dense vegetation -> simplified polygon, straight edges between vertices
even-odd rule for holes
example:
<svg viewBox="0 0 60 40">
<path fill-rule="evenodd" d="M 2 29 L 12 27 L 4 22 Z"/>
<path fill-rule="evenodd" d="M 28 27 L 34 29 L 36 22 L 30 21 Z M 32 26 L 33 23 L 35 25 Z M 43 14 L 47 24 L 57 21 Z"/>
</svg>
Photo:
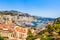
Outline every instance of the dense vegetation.
<svg viewBox="0 0 60 40">
<path fill-rule="evenodd" d="M 0 36 L 0 40 L 4 40 L 4 38 Z"/>
<path fill-rule="evenodd" d="M 33 40 L 37 38 L 34 36 L 33 35 L 29 29 L 28 34 L 28 38 L 27 36 L 26 40 Z"/>
<path fill-rule="evenodd" d="M 40 31 L 36 36 L 30 35 L 31 34 L 30 32 L 27 38 L 27 40 L 35 40 L 36 38 L 40 38 L 40 40 L 60 40 L 60 18 L 56 18 L 58 19 L 54 20 L 52 25 L 47 25 L 45 30 Z"/>
</svg>

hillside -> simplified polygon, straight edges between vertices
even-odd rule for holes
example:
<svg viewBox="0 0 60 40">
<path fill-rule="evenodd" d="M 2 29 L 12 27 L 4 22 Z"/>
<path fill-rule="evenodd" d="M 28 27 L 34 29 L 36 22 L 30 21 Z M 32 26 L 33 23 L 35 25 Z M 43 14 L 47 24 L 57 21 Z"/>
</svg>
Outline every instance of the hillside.
<svg viewBox="0 0 60 40">
<path fill-rule="evenodd" d="M 41 30 L 38 34 L 34 36 L 31 32 L 28 33 L 29 37 L 28 35 L 27 40 L 34 40 L 38 38 L 38 39 L 43 40 L 60 40 L 60 18 L 55 19 L 57 20 L 52 21 L 46 26 L 44 30 Z"/>
<path fill-rule="evenodd" d="M 41 40 L 60 40 L 60 18 L 58 18 L 52 22 L 52 25 L 51 23 L 46 26 L 45 30 L 42 30 L 42 31 L 38 33 L 37 37 L 41 38 Z"/>
<path fill-rule="evenodd" d="M 38 26 L 41 27 L 42 26 L 42 27 L 45 27 L 51 21 L 55 20 L 55 18 L 45 18 L 45 17 L 38 17 L 38 16 L 34 16 L 27 13 L 20 12 L 12 10 L 11 11 L 0 11 L 0 15 L 1 15 L 1 17 L 3 17 L 3 15 L 6 15 L 7 16 L 7 15 L 10 15 L 11 17 L 14 16 L 17 20 L 14 22 L 17 23 L 17 24 L 22 26 L 22 24 L 25 24 L 25 25 L 23 25 L 24 27 L 26 24 L 27 26 L 32 26 L 32 27 L 35 27 Z M 21 19 L 18 18 L 24 18 L 24 20 L 22 22 Z M 29 19 L 27 20 L 27 18 Z M 29 22 L 28 21 L 29 20 Z M 17 18 L 16 17 L 17 17 Z M 31 20 L 32 19 L 32 20 Z M 20 20 L 20 21 L 19 21 Z M 19 22 L 18 21 L 19 21 Z M 41 24 L 41 25 L 40 25 Z"/>
</svg>

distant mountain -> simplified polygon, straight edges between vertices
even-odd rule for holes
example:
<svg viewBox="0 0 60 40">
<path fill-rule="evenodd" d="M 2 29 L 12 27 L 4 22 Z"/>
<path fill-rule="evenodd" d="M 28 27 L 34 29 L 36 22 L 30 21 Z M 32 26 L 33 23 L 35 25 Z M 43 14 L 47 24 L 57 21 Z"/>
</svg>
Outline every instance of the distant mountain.
<svg viewBox="0 0 60 40">
<path fill-rule="evenodd" d="M 4 14 L 9 15 L 7 14 L 11 15 L 15 15 L 24 16 L 32 16 L 27 13 L 20 12 L 12 10 L 10 11 L 0 11 L 0 14 Z"/>
</svg>

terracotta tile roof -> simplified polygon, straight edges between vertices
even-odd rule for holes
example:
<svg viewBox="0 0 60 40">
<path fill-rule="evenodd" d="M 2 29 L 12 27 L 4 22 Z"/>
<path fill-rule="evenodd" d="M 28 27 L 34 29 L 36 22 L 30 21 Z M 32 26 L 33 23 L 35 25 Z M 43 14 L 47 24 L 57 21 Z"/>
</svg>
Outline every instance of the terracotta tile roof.
<svg viewBox="0 0 60 40">
<path fill-rule="evenodd" d="M 0 27 L 0 30 L 3 30 L 3 27 Z"/>
<path fill-rule="evenodd" d="M 10 25 L 6 24 L 0 24 L 0 30 L 4 30 L 6 31 L 13 32 L 13 29 Z M 8 30 L 5 30 L 6 28 Z"/>
<path fill-rule="evenodd" d="M 9 32 L 13 32 L 13 29 L 11 28 L 8 29 Z"/>
<path fill-rule="evenodd" d="M 26 33 L 26 29 L 21 29 L 21 27 L 17 27 L 15 28 L 18 32 L 22 33 Z"/>
</svg>

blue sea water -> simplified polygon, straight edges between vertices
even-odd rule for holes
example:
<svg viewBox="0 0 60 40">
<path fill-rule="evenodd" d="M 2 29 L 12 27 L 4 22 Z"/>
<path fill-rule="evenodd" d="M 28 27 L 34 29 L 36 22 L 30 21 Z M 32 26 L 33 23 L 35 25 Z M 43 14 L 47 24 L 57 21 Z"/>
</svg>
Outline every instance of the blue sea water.
<svg viewBox="0 0 60 40">
<path fill-rule="evenodd" d="M 55 20 L 55 18 L 54 18 L 38 18 L 37 20 L 40 22 L 34 22 L 36 21 L 31 22 L 35 25 L 34 26 L 40 25 L 42 27 L 44 24 L 46 26 L 50 20 L 51 21 Z M 41 25 L 41 23 L 42 23 L 42 24 Z"/>
</svg>

